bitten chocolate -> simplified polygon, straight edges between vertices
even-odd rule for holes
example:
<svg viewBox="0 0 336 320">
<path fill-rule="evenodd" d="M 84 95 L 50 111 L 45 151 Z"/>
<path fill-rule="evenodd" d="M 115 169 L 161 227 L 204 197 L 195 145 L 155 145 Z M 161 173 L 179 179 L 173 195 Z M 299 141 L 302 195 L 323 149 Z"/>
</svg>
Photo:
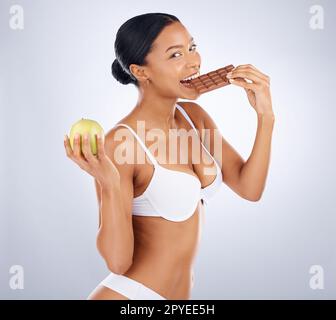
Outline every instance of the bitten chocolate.
<svg viewBox="0 0 336 320">
<path fill-rule="evenodd" d="M 234 69 L 234 67 L 232 64 L 222 68 L 209 72 L 189 81 L 189 84 L 193 85 L 201 94 L 205 93 L 219 88 L 230 84 L 229 79 L 226 78 L 227 73 L 228 73 Z"/>
</svg>

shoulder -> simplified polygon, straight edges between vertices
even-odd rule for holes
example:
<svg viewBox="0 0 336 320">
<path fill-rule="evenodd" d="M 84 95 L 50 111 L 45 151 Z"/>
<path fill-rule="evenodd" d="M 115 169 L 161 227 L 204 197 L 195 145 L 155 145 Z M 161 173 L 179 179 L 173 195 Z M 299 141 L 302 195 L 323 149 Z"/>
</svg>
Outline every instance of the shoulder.
<svg viewBox="0 0 336 320">
<path fill-rule="evenodd" d="M 115 159 L 120 157 L 124 159 L 123 153 L 127 152 L 126 153 L 127 157 L 129 153 L 131 154 L 134 147 L 134 142 L 133 135 L 129 129 L 124 126 L 117 126 L 117 124 L 122 123 L 129 124 L 122 120 L 117 123 L 110 129 L 106 132 L 104 142 L 104 146 L 106 155 L 110 158 L 113 163 L 117 166 L 118 170 L 125 170 L 129 172 L 129 173 L 133 173 L 134 167 L 134 161 L 121 161 L 123 160 L 118 161 Z"/>
<path fill-rule="evenodd" d="M 181 101 L 183 102 L 178 102 L 188 114 L 198 129 L 212 128 L 216 128 L 216 125 L 214 121 L 206 110 L 199 104 L 195 102 L 189 101 Z"/>
<path fill-rule="evenodd" d="M 105 141 L 109 144 L 119 144 L 122 139 L 119 137 L 128 137 L 132 138 L 134 137 L 132 133 L 128 127 L 130 128 L 136 131 L 136 123 L 136 119 L 133 119 L 133 117 L 129 115 L 127 115 L 114 124 L 114 126 L 109 129 L 105 135 Z M 128 126 L 121 126 L 118 124 L 124 124 Z M 129 139 L 126 140 L 129 141 Z"/>
<path fill-rule="evenodd" d="M 177 104 L 181 106 L 186 112 L 193 122 L 196 127 L 196 128 L 200 129 L 203 128 L 203 119 L 201 116 L 202 113 L 201 110 L 202 109 L 200 105 L 196 103 L 188 101 L 179 101 Z"/>
<path fill-rule="evenodd" d="M 113 127 L 108 130 L 105 135 L 105 147 L 115 147 L 120 143 L 121 139 L 119 139 L 120 136 L 125 133 L 130 132 L 130 130 L 124 126 L 118 126 L 118 124 L 122 122 L 123 123 L 128 124 L 123 121 L 119 121 L 121 122 L 116 123 Z"/>
</svg>

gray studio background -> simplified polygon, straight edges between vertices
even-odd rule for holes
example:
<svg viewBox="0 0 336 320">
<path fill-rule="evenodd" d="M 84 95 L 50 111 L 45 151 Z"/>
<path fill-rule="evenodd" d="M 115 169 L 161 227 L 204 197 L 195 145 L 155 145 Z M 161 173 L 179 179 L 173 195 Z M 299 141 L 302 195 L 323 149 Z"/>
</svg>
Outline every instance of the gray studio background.
<svg viewBox="0 0 336 320">
<path fill-rule="evenodd" d="M 272 146 L 271 163 L 265 191 L 261 200 L 255 203 L 242 199 L 224 184 L 207 209 L 198 253 L 195 264 L 195 283 L 191 299 L 336 299 L 335 166 L 335 60 L 336 52 L 334 43 L 336 6 L 334 1 L 175 1 L 64 1 L 1 1 L 0 6 L 0 135 L 0 195 L 0 299 L 85 299 L 91 291 L 109 272 L 94 246 L 98 224 L 98 210 L 93 178 L 66 157 L 62 139 L 73 123 L 83 117 L 97 120 L 107 131 L 135 105 L 138 93 L 133 85 L 123 86 L 111 76 L 110 67 L 114 57 L 113 46 L 116 32 L 122 23 L 133 16 L 148 12 L 165 12 L 174 14 L 181 20 L 195 39 L 202 58 L 201 72 L 207 72 L 231 63 L 235 65 L 250 63 L 271 77 L 273 108 L 276 115 Z M 242 88 L 230 86 L 204 95 L 197 100 L 215 120 L 223 135 L 246 160 L 251 153 L 256 131 L 256 116 Z M 24 30 L 14 30 L 9 27 L 11 5 L 21 5 L 24 11 Z M 9 285 L 10 269 L 14 264 L 24 267 L 24 289 L 13 290 Z M 309 22 L 312 15 L 309 10 L 312 5 L 320 5 L 324 10 L 324 28 L 313 30 Z M 309 269 L 317 264 L 323 272 L 323 288 L 313 289 L 310 285 L 313 275 Z"/>
</svg>

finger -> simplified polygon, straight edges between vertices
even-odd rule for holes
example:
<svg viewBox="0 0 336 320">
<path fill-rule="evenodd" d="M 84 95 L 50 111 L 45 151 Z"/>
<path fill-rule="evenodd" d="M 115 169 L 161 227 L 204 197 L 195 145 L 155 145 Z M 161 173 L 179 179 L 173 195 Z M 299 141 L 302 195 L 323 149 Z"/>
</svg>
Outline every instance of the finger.
<svg viewBox="0 0 336 320">
<path fill-rule="evenodd" d="M 74 136 L 73 147 L 73 153 L 76 158 L 80 158 L 82 157 L 81 150 L 81 142 L 82 138 L 80 134 L 78 133 L 77 132 Z"/>
<path fill-rule="evenodd" d="M 268 78 L 270 77 L 265 74 L 261 72 L 261 71 L 251 64 L 248 64 L 246 65 L 248 69 L 249 67 L 256 71 L 259 75 L 261 77 L 265 79 L 265 80 L 270 79 Z"/>
<path fill-rule="evenodd" d="M 246 64 L 244 65 L 240 65 L 238 66 L 234 69 L 232 71 L 243 69 L 241 70 L 250 70 L 250 71 L 255 73 L 255 75 L 256 75 L 262 79 L 266 81 L 270 81 L 270 77 L 264 74 L 254 66 L 250 64 Z"/>
<path fill-rule="evenodd" d="M 82 152 L 83 152 L 85 158 L 88 162 L 93 164 L 94 163 L 97 161 L 93 154 L 92 154 L 90 141 L 90 137 L 88 133 L 85 133 L 83 136 Z"/>
<path fill-rule="evenodd" d="M 76 133 L 74 137 L 73 148 L 73 159 L 81 168 L 85 170 L 89 169 L 89 166 L 86 160 L 83 155 L 82 150 L 81 135 L 78 133 Z"/>
<path fill-rule="evenodd" d="M 227 78 L 229 79 L 244 78 L 252 81 L 256 83 L 261 83 L 259 82 L 264 81 L 250 71 L 242 69 L 238 69 L 240 70 L 233 71 L 227 74 Z"/>
<path fill-rule="evenodd" d="M 240 80 L 247 83 L 250 83 L 248 82 L 243 78 L 237 77 L 239 78 L 234 79 L 236 80 Z M 251 89 L 243 88 L 247 94 L 248 93 L 250 92 L 248 91 L 253 91 Z"/>
<path fill-rule="evenodd" d="M 256 67 L 251 64 L 241 64 L 243 65 L 239 65 L 235 68 L 251 68 L 255 70 L 258 70 Z"/>
<path fill-rule="evenodd" d="M 66 134 L 65 136 L 64 139 L 64 145 L 66 149 L 66 153 L 68 157 L 72 160 L 82 169 L 90 173 L 91 174 L 90 168 L 85 160 L 79 159 L 75 157 L 72 149 L 71 148 L 70 141 Z"/>
<path fill-rule="evenodd" d="M 270 82 L 270 78 L 266 75 L 265 75 L 259 71 L 249 67 L 244 67 L 246 68 L 240 68 L 239 71 L 245 71 L 243 72 L 247 71 L 250 72 L 258 77 L 263 80 L 269 83 Z"/>
<path fill-rule="evenodd" d="M 67 157 L 72 158 L 73 156 L 73 152 L 71 148 L 69 140 L 66 134 L 64 137 L 64 144 L 66 151 Z"/>
<path fill-rule="evenodd" d="M 102 133 L 96 135 L 97 151 L 98 159 L 102 160 L 105 156 L 104 141 L 104 134 Z"/>
<path fill-rule="evenodd" d="M 255 91 L 258 89 L 258 85 L 254 83 L 249 83 L 245 80 L 229 79 L 229 82 L 234 85 L 236 85 L 248 90 L 249 89 Z"/>
<path fill-rule="evenodd" d="M 235 78 L 239 77 L 241 78 L 245 78 L 254 82 L 254 83 L 265 84 L 266 86 L 267 82 L 263 79 L 262 79 L 255 74 L 256 73 L 251 72 L 251 70 L 246 70 L 239 69 L 241 70 L 233 71 L 232 72 L 227 74 L 227 78 Z"/>
</svg>

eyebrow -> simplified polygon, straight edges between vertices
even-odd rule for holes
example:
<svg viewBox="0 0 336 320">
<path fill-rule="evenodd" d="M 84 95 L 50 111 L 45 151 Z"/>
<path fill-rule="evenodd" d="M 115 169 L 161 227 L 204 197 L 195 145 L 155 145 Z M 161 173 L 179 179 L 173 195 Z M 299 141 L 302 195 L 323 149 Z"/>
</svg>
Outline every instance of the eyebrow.
<svg viewBox="0 0 336 320">
<path fill-rule="evenodd" d="M 167 48 L 166 52 L 167 52 L 172 49 L 175 48 L 183 48 L 183 45 L 173 45 L 175 46 L 171 46 Z M 192 42 L 194 40 L 192 36 L 189 41 L 190 42 Z"/>
</svg>

